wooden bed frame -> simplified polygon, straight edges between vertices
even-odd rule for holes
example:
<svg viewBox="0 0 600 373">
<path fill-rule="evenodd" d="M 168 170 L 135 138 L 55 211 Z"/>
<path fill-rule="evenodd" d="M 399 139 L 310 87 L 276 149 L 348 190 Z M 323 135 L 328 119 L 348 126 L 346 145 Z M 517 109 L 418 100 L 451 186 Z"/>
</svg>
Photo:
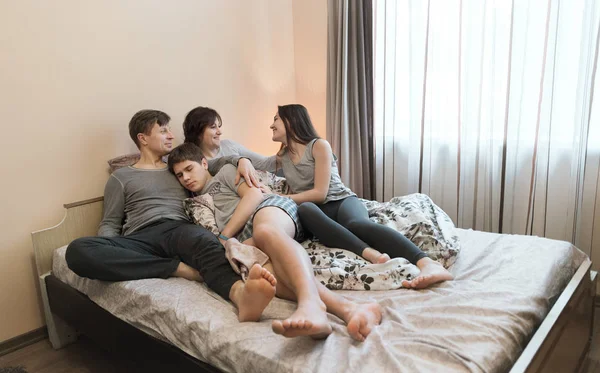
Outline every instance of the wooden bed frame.
<svg viewBox="0 0 600 373">
<path fill-rule="evenodd" d="M 95 235 L 102 215 L 103 197 L 65 205 L 66 213 L 62 221 L 56 226 L 32 233 L 33 246 L 49 337 L 53 347 L 58 349 L 76 340 L 79 333 L 84 334 L 107 350 L 136 363 L 143 371 L 220 372 L 217 368 L 196 359 L 177 348 L 153 337 L 114 316 L 94 303 L 89 298 L 52 275 L 52 258 L 54 249 L 68 244 L 76 238 Z M 578 269 L 509 372 L 580 372 L 584 367 L 592 338 L 596 288 L 596 272 L 591 271 L 591 262 L 588 258 Z"/>
</svg>

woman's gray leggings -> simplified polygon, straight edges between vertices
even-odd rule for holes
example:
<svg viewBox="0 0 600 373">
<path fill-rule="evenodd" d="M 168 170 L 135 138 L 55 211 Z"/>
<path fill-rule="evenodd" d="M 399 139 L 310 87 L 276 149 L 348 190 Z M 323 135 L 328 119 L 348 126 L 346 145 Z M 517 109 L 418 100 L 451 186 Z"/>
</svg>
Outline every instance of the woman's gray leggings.
<svg viewBox="0 0 600 373">
<path fill-rule="evenodd" d="M 297 210 L 304 229 L 312 233 L 320 242 L 329 247 L 347 249 L 360 256 L 365 248 L 370 247 L 387 254 L 392 258 L 402 257 L 414 264 L 419 260 L 428 256 L 413 243 L 403 235 L 395 230 L 374 222 L 369 219 L 367 210 L 357 197 L 349 197 L 342 200 L 330 202 L 320 205 L 310 202 L 302 203 Z"/>
</svg>

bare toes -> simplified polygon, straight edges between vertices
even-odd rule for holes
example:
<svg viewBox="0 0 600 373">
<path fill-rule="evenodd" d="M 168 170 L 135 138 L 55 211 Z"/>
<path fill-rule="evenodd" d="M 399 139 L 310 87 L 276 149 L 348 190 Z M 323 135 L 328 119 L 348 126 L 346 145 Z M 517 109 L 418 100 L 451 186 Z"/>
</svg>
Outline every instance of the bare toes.
<svg viewBox="0 0 600 373">
<path fill-rule="evenodd" d="M 372 329 L 371 328 L 368 323 L 365 322 L 364 324 L 363 322 L 359 330 L 359 331 L 362 337 L 365 338 L 370 334 Z"/>
<path fill-rule="evenodd" d="M 359 340 L 360 335 L 358 331 L 359 329 L 359 327 L 355 326 L 356 322 L 354 320 L 350 320 L 350 322 L 348 322 L 347 327 L 348 332 L 353 339 Z"/>
<path fill-rule="evenodd" d="M 283 325 L 283 323 L 279 320 L 274 320 L 272 323 L 272 330 L 277 334 L 283 334 L 286 330 L 286 329 Z"/>
<path fill-rule="evenodd" d="M 381 255 L 380 255 L 376 262 L 379 264 L 381 264 L 385 263 L 390 260 L 390 256 L 387 254 L 383 254 Z"/>
</svg>

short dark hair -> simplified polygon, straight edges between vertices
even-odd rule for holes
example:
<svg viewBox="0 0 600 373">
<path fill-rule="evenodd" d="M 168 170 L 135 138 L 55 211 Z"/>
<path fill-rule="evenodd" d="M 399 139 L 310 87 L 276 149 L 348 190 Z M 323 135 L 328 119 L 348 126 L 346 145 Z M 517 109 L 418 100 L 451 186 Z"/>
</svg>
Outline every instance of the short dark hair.
<svg viewBox="0 0 600 373">
<path fill-rule="evenodd" d="M 222 122 L 221 118 L 217 111 L 211 108 L 199 106 L 191 110 L 186 116 L 183 123 L 184 137 L 184 143 L 192 143 L 200 146 L 199 139 L 207 126 L 216 123 L 220 126 Z"/>
<path fill-rule="evenodd" d="M 278 106 L 278 112 L 279 118 L 283 121 L 286 132 L 286 139 L 288 145 L 293 141 L 304 145 L 307 144 L 314 139 L 319 137 L 313 125 L 307 110 L 303 105 L 297 104 L 286 105 Z M 286 148 L 292 149 L 281 144 L 280 153 Z"/>
<path fill-rule="evenodd" d="M 146 110 L 139 110 L 132 118 L 129 123 L 129 130 L 130 136 L 135 143 L 139 150 L 140 144 L 137 135 L 141 133 L 148 135 L 151 131 L 152 127 L 157 123 L 162 127 L 168 124 L 171 118 L 165 113 L 161 111 L 157 110 Z"/>
<path fill-rule="evenodd" d="M 192 143 L 184 143 L 174 148 L 171 152 L 168 157 L 168 168 L 170 172 L 174 174 L 174 165 L 186 161 L 193 161 L 197 162 L 201 164 L 203 159 L 205 158 L 200 148 L 196 145 Z"/>
</svg>

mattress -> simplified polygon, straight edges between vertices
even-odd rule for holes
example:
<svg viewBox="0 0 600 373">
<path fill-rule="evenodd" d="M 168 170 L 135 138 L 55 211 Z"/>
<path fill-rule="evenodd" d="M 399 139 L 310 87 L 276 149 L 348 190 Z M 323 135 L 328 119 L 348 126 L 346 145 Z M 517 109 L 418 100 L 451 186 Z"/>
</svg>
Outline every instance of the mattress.
<svg viewBox="0 0 600 373">
<path fill-rule="evenodd" d="M 456 280 L 418 291 L 405 289 L 385 291 L 338 291 L 343 295 L 359 302 L 376 301 L 382 306 L 383 320 L 362 343 L 352 340 L 342 321 L 333 315 L 328 315 L 335 331 L 327 339 L 319 341 L 306 337 L 290 339 L 274 334 L 271 329 L 271 320 L 287 318 L 294 311 L 295 303 L 275 298 L 268 307 L 259 322 L 239 323 L 234 307 L 201 284 L 177 278 L 163 279 L 150 279 L 112 283 L 81 278 L 68 269 L 65 259 L 65 247 L 55 250 L 52 273 L 64 282 L 84 293 L 93 301 L 119 318 L 156 337 L 172 344 L 196 358 L 227 372 L 376 372 L 501 372 L 510 368 L 579 266 L 588 257 L 570 243 L 532 236 L 508 235 L 458 229 L 462 250 L 451 270 Z"/>
</svg>

